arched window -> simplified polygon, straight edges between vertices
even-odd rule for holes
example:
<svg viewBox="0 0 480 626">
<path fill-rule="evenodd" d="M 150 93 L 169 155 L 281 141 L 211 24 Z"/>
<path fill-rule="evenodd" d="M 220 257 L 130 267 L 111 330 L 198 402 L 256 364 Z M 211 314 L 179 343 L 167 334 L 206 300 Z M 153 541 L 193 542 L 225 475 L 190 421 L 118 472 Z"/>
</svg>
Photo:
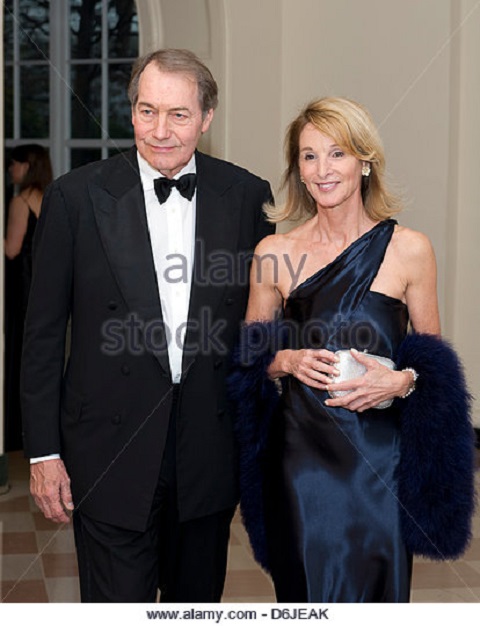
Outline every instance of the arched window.
<svg viewBox="0 0 480 626">
<path fill-rule="evenodd" d="M 132 63 L 137 56 L 139 43 L 138 22 L 135 0 L 4 0 L 5 99 L 5 136 L 7 148 L 22 142 L 37 142 L 49 147 L 55 174 L 58 175 L 84 163 L 109 156 L 132 145 L 132 132 L 130 118 L 130 107 L 126 94 Z"/>
</svg>

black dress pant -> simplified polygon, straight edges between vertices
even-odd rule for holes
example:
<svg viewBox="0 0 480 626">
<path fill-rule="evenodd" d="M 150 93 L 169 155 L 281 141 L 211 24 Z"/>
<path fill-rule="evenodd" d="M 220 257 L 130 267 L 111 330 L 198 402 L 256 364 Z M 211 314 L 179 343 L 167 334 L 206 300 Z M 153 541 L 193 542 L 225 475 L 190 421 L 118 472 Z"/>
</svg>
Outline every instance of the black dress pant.
<svg viewBox="0 0 480 626">
<path fill-rule="evenodd" d="M 175 441 L 177 402 L 175 390 L 165 451 L 152 509 L 145 532 L 133 531 L 103 523 L 88 517 L 79 510 L 73 516 L 82 602 L 155 602 L 159 588 L 162 602 L 219 602 L 223 591 L 226 569 L 230 524 L 235 509 L 230 509 L 204 517 L 180 523 L 178 517 L 175 460 Z"/>
</svg>

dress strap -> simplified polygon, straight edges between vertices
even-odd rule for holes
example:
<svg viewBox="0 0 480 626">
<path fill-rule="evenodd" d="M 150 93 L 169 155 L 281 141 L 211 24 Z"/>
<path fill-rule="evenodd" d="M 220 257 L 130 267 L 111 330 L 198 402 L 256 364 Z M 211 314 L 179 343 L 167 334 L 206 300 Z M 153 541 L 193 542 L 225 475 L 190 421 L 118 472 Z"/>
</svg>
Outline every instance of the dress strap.
<svg viewBox="0 0 480 626">
<path fill-rule="evenodd" d="M 342 323 L 347 322 L 360 305 L 373 282 L 385 257 L 385 253 L 394 231 L 397 222 L 391 218 L 378 223 L 344 250 L 336 259 L 302 283 L 292 292 L 287 300 L 284 313 L 286 319 L 303 320 L 320 319 L 329 324 L 338 320 Z M 333 323 L 332 329 L 338 325 Z"/>
</svg>

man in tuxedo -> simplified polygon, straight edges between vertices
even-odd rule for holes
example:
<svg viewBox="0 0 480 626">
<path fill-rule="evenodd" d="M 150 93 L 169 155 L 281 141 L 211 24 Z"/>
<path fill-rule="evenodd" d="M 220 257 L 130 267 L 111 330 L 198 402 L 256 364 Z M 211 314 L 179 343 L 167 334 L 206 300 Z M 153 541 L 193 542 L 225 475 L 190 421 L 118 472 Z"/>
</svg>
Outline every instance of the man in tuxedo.
<svg viewBox="0 0 480 626">
<path fill-rule="evenodd" d="M 46 193 L 35 240 L 34 273 L 26 323 L 22 376 L 25 454 L 31 459 L 31 490 L 36 502 L 47 518 L 58 523 L 68 522 L 72 510 L 83 602 L 146 602 L 155 600 L 158 587 L 164 602 L 219 602 L 223 590 L 230 523 L 237 500 L 237 469 L 233 426 L 225 389 L 230 352 L 237 338 L 248 295 L 248 258 L 259 240 L 273 231 L 263 218 L 262 205 L 272 199 L 269 183 L 238 167 L 196 151 L 200 136 L 209 129 L 217 102 L 217 86 L 210 72 L 196 56 L 186 50 L 159 50 L 136 61 L 129 89 L 136 146 L 128 153 L 79 168 L 56 180 Z M 65 334 L 71 316 L 71 345 L 68 363 L 64 368 Z"/>
</svg>

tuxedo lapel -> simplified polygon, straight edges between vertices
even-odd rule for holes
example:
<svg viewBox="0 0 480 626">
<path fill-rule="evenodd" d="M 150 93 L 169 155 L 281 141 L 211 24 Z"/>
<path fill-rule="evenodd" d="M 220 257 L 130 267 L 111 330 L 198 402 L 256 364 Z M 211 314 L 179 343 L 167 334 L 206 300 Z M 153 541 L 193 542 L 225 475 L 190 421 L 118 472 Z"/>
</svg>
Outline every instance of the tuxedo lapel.
<svg viewBox="0 0 480 626">
<path fill-rule="evenodd" d="M 214 160 L 198 152 L 196 156 L 197 178 L 195 253 L 192 285 L 190 298 L 189 317 L 182 368 L 185 375 L 204 344 L 209 330 L 209 324 L 213 322 L 215 312 L 228 284 L 234 277 L 228 267 L 229 261 L 234 271 L 239 229 L 238 229 L 241 210 L 241 197 L 231 192 L 232 183 L 224 179 L 218 171 Z"/>
<path fill-rule="evenodd" d="M 129 310 L 142 325 L 148 325 L 149 330 L 163 329 L 163 322 L 157 282 L 146 216 L 144 196 L 138 169 L 136 150 L 133 150 L 119 158 L 116 168 L 109 172 L 102 172 L 101 179 L 89 183 L 95 216 L 101 239 L 113 273 Z M 169 374 L 169 363 L 166 345 L 156 332 L 152 334 L 143 332 L 144 338 L 151 338 L 152 346 L 148 347 L 155 355 L 165 372 Z"/>
</svg>

